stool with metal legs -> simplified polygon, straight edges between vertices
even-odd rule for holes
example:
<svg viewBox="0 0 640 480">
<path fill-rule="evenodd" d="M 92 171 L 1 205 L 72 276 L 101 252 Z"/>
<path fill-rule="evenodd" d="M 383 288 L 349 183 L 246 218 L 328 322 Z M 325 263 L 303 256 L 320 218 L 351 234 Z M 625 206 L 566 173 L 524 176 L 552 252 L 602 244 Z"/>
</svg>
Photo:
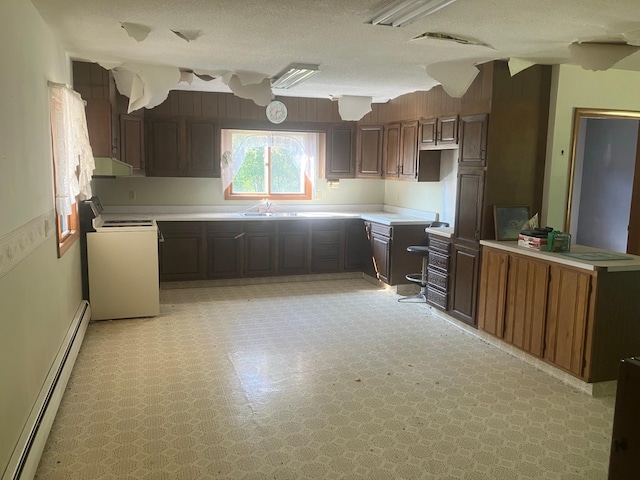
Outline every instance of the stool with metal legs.
<svg viewBox="0 0 640 480">
<path fill-rule="evenodd" d="M 413 254 L 422 256 L 422 265 L 421 272 L 408 274 L 404 277 L 408 280 L 420 285 L 420 291 L 416 294 L 398 299 L 399 302 L 410 301 L 422 301 L 426 302 L 427 298 L 427 294 L 428 272 L 427 268 L 429 257 L 429 248 L 425 243 L 429 243 L 424 241 L 425 245 L 407 246 L 407 252 Z M 445 222 L 433 222 L 428 225 L 428 228 L 439 227 L 449 227 L 449 223 Z"/>
<path fill-rule="evenodd" d="M 416 294 L 398 299 L 399 302 L 410 301 L 422 301 L 426 302 L 427 296 L 427 269 L 429 254 L 429 246 L 407 246 L 407 252 L 422 256 L 422 268 L 421 272 L 408 274 L 404 277 L 410 281 L 420 285 L 420 291 Z"/>
</svg>

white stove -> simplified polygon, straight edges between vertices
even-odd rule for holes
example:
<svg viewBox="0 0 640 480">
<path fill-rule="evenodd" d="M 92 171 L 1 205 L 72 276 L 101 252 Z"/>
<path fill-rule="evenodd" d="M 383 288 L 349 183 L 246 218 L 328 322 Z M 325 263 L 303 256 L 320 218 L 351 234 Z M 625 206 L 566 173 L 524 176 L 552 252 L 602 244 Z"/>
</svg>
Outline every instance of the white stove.
<svg viewBox="0 0 640 480">
<path fill-rule="evenodd" d="M 156 220 L 146 217 L 136 217 L 120 218 L 105 214 L 96 216 L 93 220 L 94 232 L 87 232 L 88 268 L 90 299 L 93 320 L 144 317 L 159 315 L 158 229 Z"/>
</svg>

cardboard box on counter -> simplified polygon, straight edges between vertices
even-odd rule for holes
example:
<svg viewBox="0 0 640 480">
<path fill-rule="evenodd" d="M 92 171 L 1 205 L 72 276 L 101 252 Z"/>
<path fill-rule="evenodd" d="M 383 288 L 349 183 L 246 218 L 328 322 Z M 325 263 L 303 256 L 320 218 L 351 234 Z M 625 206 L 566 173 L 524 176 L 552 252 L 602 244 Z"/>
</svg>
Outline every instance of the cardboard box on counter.
<svg viewBox="0 0 640 480">
<path fill-rule="evenodd" d="M 546 251 L 548 242 L 547 238 L 545 237 L 542 238 L 519 234 L 518 242 L 518 246 L 519 246 L 539 251 L 541 250 Z"/>
</svg>

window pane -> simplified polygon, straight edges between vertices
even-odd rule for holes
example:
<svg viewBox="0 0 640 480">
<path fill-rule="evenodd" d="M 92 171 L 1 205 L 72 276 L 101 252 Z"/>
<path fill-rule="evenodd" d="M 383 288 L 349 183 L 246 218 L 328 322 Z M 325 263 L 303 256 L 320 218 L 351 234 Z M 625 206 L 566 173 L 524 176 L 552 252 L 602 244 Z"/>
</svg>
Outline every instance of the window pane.
<svg viewBox="0 0 640 480">
<path fill-rule="evenodd" d="M 259 148 L 256 147 L 247 149 L 241 166 L 233 181 L 233 189 L 234 193 L 267 193 L 266 176 L 265 171 L 264 148 Z"/>
<path fill-rule="evenodd" d="M 302 158 L 297 158 L 293 149 L 283 146 L 271 147 L 271 193 L 284 194 L 299 194 L 304 193 L 304 173 L 301 168 L 302 162 Z"/>
</svg>

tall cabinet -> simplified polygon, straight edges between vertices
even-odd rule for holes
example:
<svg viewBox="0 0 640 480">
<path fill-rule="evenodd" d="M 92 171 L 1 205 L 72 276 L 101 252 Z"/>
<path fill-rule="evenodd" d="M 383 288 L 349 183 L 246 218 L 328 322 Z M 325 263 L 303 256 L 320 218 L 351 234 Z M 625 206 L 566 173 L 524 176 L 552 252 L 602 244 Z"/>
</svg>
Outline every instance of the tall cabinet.
<svg viewBox="0 0 640 480">
<path fill-rule="evenodd" d="M 549 66 L 536 65 L 511 77 L 506 62 L 494 62 L 484 68 L 482 78 L 471 88 L 483 91 L 483 101 L 465 104 L 464 97 L 461 110 L 457 194 L 452 252 L 451 315 L 468 324 L 476 326 L 478 280 L 480 265 L 480 239 L 495 239 L 493 213 L 494 205 L 528 205 L 532 214 L 541 210 L 550 90 L 551 70 Z"/>
</svg>

